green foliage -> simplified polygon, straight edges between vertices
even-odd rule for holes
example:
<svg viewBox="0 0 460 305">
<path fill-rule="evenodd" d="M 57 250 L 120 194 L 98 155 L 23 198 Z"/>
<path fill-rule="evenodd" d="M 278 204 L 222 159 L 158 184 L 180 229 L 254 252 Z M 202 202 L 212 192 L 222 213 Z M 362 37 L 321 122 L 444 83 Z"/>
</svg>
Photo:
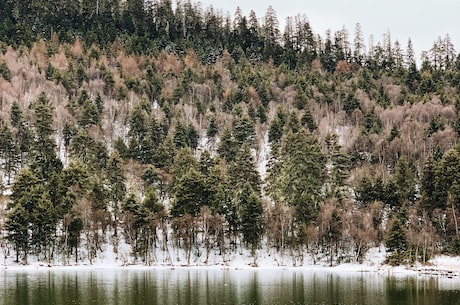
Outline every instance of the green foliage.
<svg viewBox="0 0 460 305">
<path fill-rule="evenodd" d="M 222 133 L 219 145 L 217 149 L 217 153 L 218 152 L 220 157 L 221 157 L 228 162 L 229 162 L 233 161 L 237 152 L 239 148 L 238 144 L 233 134 L 231 129 L 227 128 L 222 132 Z"/>
<path fill-rule="evenodd" d="M 193 168 L 191 168 L 184 173 L 177 181 L 175 184 L 173 193 L 174 199 L 171 211 L 171 215 L 174 217 L 180 217 L 189 214 L 196 217 L 201 207 L 208 205 L 208 191 L 204 176 Z"/>
<path fill-rule="evenodd" d="M 289 133 L 283 143 L 280 152 L 278 159 L 272 161 L 269 171 L 268 184 L 268 191 L 270 195 L 274 200 L 284 202 L 295 208 L 297 222 L 308 224 L 315 220 L 318 213 L 320 204 L 323 200 L 322 188 L 323 184 L 323 172 L 325 168 L 325 159 L 320 146 L 317 140 L 313 135 L 308 133 L 305 129 L 301 129 L 298 133 Z"/>
<path fill-rule="evenodd" d="M 38 99 L 33 106 L 34 107 L 35 119 L 34 123 L 35 135 L 33 158 L 31 168 L 38 177 L 45 180 L 49 179 L 55 173 L 59 173 L 62 168 L 62 162 L 57 157 L 55 152 L 56 146 L 53 138 L 52 138 L 54 131 L 52 128 L 52 109 L 49 101 L 44 92 L 38 97 Z"/>
<path fill-rule="evenodd" d="M 11 72 L 6 64 L 2 61 L 1 63 L 0 61 L 0 76 L 7 81 L 11 81 Z"/>
<path fill-rule="evenodd" d="M 396 138 L 400 136 L 400 130 L 398 126 L 397 125 L 393 125 L 392 130 L 391 128 L 390 134 L 387 139 L 389 143 L 390 142 L 391 142 Z"/>
<path fill-rule="evenodd" d="M 345 100 L 343 106 L 343 110 L 349 115 L 351 115 L 355 109 L 361 109 L 361 106 L 359 102 L 354 96 L 350 94 Z"/>
<path fill-rule="evenodd" d="M 197 149 L 199 136 L 195 128 L 191 124 L 187 126 L 185 126 L 181 123 L 180 122 L 176 125 L 176 129 L 174 135 L 174 141 L 176 145 L 176 148 L 181 149 L 179 148 L 189 147 L 193 149 Z"/>
<path fill-rule="evenodd" d="M 329 166 L 329 170 L 327 171 L 326 192 L 326 196 L 335 198 L 342 199 L 347 196 L 346 179 L 347 181 L 350 166 L 350 162 L 349 158 L 338 143 L 338 139 L 337 135 L 333 134 L 328 134 L 325 139 L 326 146 L 327 152 L 327 162 Z"/>
<path fill-rule="evenodd" d="M 259 246 L 260 240 L 264 232 L 264 223 L 262 202 L 260 197 L 257 193 L 253 191 L 251 185 L 247 182 L 243 187 L 238 197 L 238 206 L 240 207 L 241 213 L 240 219 L 241 225 L 241 230 L 243 237 L 244 242 L 250 246 L 252 255 L 254 255 L 255 249 Z"/>
<path fill-rule="evenodd" d="M 396 171 L 390 182 L 392 182 L 395 186 L 394 190 L 388 191 L 389 195 L 390 193 L 394 194 L 398 201 L 393 204 L 399 207 L 407 203 L 412 203 L 415 201 L 416 187 L 416 176 L 415 171 L 410 165 L 405 158 L 401 158 L 398 162 L 396 167 Z"/>
<path fill-rule="evenodd" d="M 253 191 L 260 192 L 261 180 L 257 171 L 255 162 L 251 152 L 249 144 L 245 142 L 236 155 L 234 161 L 230 163 L 228 171 L 230 182 L 238 193 L 244 184 L 249 183 Z"/>
<path fill-rule="evenodd" d="M 378 176 L 372 181 L 367 175 L 360 180 L 358 185 L 355 190 L 356 196 L 356 200 L 364 204 L 369 204 L 375 201 L 385 201 L 385 186 L 382 177 Z"/>
<path fill-rule="evenodd" d="M 414 246 L 402 237 L 428 233 L 428 252 L 438 250 L 458 253 L 458 207 L 460 202 L 459 147 L 447 124 L 460 134 L 459 106 L 451 112 L 460 84 L 460 63 L 448 38 L 438 40 L 428 54 L 423 53 L 421 70 L 417 66 L 411 42 L 405 52 L 388 40 L 365 52 L 358 34 L 353 49 L 344 30 L 317 36 L 306 19 L 298 16 L 287 20 L 285 33 L 281 33 L 274 9 L 268 9 L 262 26 L 253 12 L 246 18 L 239 9 L 233 19 L 224 17 L 218 10 L 206 9 L 187 1 L 115 1 L 59 1 L 50 3 L 41 1 L 23 2 L 5 1 L 0 4 L 0 43 L 0 76 L 7 82 L 16 81 L 6 94 L 21 97 L 17 102 L 3 97 L 0 104 L 8 109 L 0 124 L 0 175 L 4 184 L 13 184 L 5 225 L 7 240 L 16 252 L 17 260 L 25 261 L 30 253 L 45 259 L 76 256 L 86 252 L 90 261 L 107 241 L 113 243 L 115 252 L 120 238 L 106 239 L 107 228 L 123 231 L 135 258 L 150 264 L 154 249 L 168 247 L 168 238 L 156 233 L 159 226 L 164 235 L 173 227 L 175 244 L 187 250 L 218 246 L 222 254 L 241 240 L 254 252 L 264 238 L 284 241 L 281 250 L 297 246 L 298 239 L 308 243 L 308 249 L 330 254 L 331 260 L 338 247 L 355 247 L 341 231 L 345 225 L 362 226 L 371 214 L 374 228 L 386 225 L 381 215 L 408 209 L 420 221 L 394 220 L 385 242 L 390 250 L 389 263 L 400 264 Z M 262 208 L 261 196 L 269 196 L 280 215 L 274 217 Z M 33 96 L 36 85 L 45 84 L 53 93 L 42 93 L 30 105 L 27 96 Z M 257 168 L 263 173 L 268 150 L 270 154 L 268 177 L 262 181 Z M 320 224 L 323 206 L 329 207 L 327 227 Z M 261 150 L 257 142 L 267 134 L 270 148 Z M 209 141 L 206 149 L 197 146 L 204 130 Z M 78 251 L 83 234 L 87 251 Z M 130 70 L 130 62 L 134 57 L 137 67 Z M 62 66 L 61 49 L 68 68 Z M 170 200 L 170 210 L 164 208 L 165 200 Z M 340 133 L 342 148 L 334 131 Z M 354 238 L 361 235 L 349 229 Z M 428 221 L 419 227 L 426 214 Z M 353 217 L 347 216 L 352 206 Z"/>
<path fill-rule="evenodd" d="M 460 154 L 457 149 L 453 148 L 446 152 L 442 157 L 436 169 L 436 173 L 434 179 L 435 190 L 433 196 L 436 203 L 437 201 L 436 207 L 439 207 L 443 209 L 446 208 L 447 200 L 449 194 L 455 194 L 455 189 L 457 185 L 460 185 L 460 174 L 459 170 L 460 158 Z"/>
<path fill-rule="evenodd" d="M 12 173 L 16 172 L 18 160 L 17 155 L 18 157 L 18 147 L 14 141 L 12 133 L 10 129 L 4 124 L 0 121 L 0 159 L 4 160 L 0 166 L 0 170 L 2 170 L 7 174 L 8 180 L 7 182 L 9 183 L 11 178 Z"/>
<path fill-rule="evenodd" d="M 390 253 L 389 257 L 387 259 L 387 263 L 394 265 L 398 265 L 404 262 L 404 254 L 408 247 L 407 242 L 406 235 L 404 231 L 404 227 L 399 218 L 395 217 L 393 220 L 387 236 L 385 241 L 385 245 Z"/>
<path fill-rule="evenodd" d="M 378 134 L 381 132 L 382 128 L 382 123 L 380 119 L 375 112 L 375 109 L 372 109 L 365 114 L 361 124 L 362 129 L 365 134 L 371 134 L 375 133 Z"/>
<path fill-rule="evenodd" d="M 102 173 L 102 171 L 106 166 L 108 159 L 108 154 L 106 146 L 102 142 L 97 140 L 90 136 L 87 130 L 83 129 L 79 129 L 76 135 L 72 139 L 70 145 L 70 153 L 71 157 L 81 162 L 81 164 L 84 164 L 89 171 L 93 173 L 96 172 Z"/>
<path fill-rule="evenodd" d="M 217 135 L 219 131 L 218 126 L 216 120 L 216 119 L 214 116 L 210 118 L 208 127 L 206 131 L 206 135 L 208 138 L 212 138 L 216 136 Z"/>
<path fill-rule="evenodd" d="M 30 245 L 29 244 L 29 236 L 28 213 L 21 204 L 18 204 L 10 210 L 5 226 L 8 233 L 7 238 L 14 246 L 14 249 L 16 253 L 16 262 L 19 262 L 19 258 L 21 255 L 24 260 L 26 260 Z"/>
<path fill-rule="evenodd" d="M 317 124 L 309 108 L 305 108 L 304 113 L 302 117 L 300 122 L 302 126 L 303 126 L 309 130 L 311 132 L 315 131 L 317 128 Z"/>
<path fill-rule="evenodd" d="M 433 117 L 429 124 L 429 126 L 427 130 L 427 134 L 429 138 L 430 137 L 435 133 L 438 131 L 440 131 L 444 130 L 444 124 L 442 120 L 440 115 L 435 115 L 437 116 Z"/>
</svg>

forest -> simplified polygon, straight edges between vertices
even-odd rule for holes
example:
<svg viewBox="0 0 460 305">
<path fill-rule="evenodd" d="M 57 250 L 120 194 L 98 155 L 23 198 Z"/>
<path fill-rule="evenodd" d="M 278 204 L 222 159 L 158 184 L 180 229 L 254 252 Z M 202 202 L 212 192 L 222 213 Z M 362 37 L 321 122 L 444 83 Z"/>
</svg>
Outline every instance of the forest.
<svg viewBox="0 0 460 305">
<path fill-rule="evenodd" d="M 252 10 L 247 17 L 238 7 L 233 16 L 189 1 L 99 0 L 16 1 L 0 0 L 0 250 L 5 258 L 13 256 L 17 263 L 26 264 L 31 257 L 52 263 L 93 262 L 108 244 L 116 254 L 121 244 L 129 244 L 133 261 L 147 265 L 158 263 L 157 253 L 166 253 L 170 263 L 175 260 L 169 249 L 181 249 L 188 263 L 195 260 L 207 265 L 210 253 L 226 254 L 247 249 L 256 259 L 258 251 L 266 249 L 302 260 L 306 256 L 332 264 L 362 261 L 371 247 L 386 247 L 388 265 L 425 263 L 436 254 L 460 255 L 460 115 L 460 59 L 448 35 L 433 38 L 433 48 L 416 55 L 411 40 L 403 45 L 387 32 L 379 42 L 364 37 L 359 23 L 350 34 L 347 28 L 318 35 L 304 14 L 287 18 L 283 30 L 272 7 L 260 18 Z"/>
</svg>

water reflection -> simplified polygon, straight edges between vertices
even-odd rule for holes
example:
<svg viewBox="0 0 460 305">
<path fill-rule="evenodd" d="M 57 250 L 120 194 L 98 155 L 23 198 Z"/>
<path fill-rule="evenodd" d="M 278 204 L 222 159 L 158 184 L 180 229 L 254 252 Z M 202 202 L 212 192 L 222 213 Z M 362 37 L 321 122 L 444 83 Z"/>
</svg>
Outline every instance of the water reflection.
<svg viewBox="0 0 460 305">
<path fill-rule="evenodd" d="M 404 276 L 388 276 L 372 273 L 336 273 L 301 270 L 210 270 L 185 269 L 174 270 L 153 269 L 147 270 L 37 271 L 20 272 L 10 271 L 0 271 L 0 304 L 10 305 L 47 304 L 110 304 L 222 304 L 348 304 L 460 304 L 460 279 L 455 278 Z"/>
</svg>

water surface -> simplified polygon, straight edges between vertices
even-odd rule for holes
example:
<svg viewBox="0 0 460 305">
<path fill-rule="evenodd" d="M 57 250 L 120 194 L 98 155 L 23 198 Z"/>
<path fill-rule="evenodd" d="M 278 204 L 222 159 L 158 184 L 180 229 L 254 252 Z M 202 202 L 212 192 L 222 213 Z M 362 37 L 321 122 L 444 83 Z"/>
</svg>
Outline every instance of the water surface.
<svg viewBox="0 0 460 305">
<path fill-rule="evenodd" d="M 8 271 L 0 271 L 0 304 L 10 305 L 95 304 L 101 305 L 156 304 L 317 304 L 429 304 L 437 305 L 460 304 L 460 278 L 417 276 L 391 276 L 374 273 L 353 273 L 298 270 L 225 270 L 179 269 L 175 270 L 159 269 L 140 270 L 126 269 L 96 269 L 83 271 L 73 270 Z"/>
</svg>

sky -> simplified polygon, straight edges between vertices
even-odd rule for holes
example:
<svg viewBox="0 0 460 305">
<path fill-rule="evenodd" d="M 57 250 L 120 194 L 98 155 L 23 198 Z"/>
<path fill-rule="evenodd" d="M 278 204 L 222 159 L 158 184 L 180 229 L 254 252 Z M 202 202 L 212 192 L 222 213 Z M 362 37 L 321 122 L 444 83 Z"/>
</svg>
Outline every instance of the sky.
<svg viewBox="0 0 460 305">
<path fill-rule="evenodd" d="M 370 35 L 373 35 L 374 42 L 383 41 L 383 35 L 389 32 L 393 42 L 397 39 L 404 50 L 410 37 L 416 53 L 419 58 L 421 51 L 428 51 L 440 35 L 443 39 L 447 33 L 454 44 L 456 52 L 460 52 L 460 1 L 454 0 L 313 0 L 273 0 L 267 1 L 229 0 L 221 1 L 201 0 L 202 8 L 206 8 L 212 5 L 214 9 L 223 11 L 224 15 L 228 12 L 233 17 L 237 6 L 243 10 L 243 14 L 248 16 L 250 11 L 254 10 L 258 18 L 262 19 L 270 4 L 276 12 L 282 29 L 284 31 L 284 20 L 289 16 L 295 16 L 303 13 L 308 19 L 314 31 L 323 37 L 328 28 L 333 32 L 342 29 L 344 25 L 349 33 L 351 42 L 353 39 L 353 35 L 356 23 L 360 22 L 366 45 L 368 45 Z"/>
</svg>

